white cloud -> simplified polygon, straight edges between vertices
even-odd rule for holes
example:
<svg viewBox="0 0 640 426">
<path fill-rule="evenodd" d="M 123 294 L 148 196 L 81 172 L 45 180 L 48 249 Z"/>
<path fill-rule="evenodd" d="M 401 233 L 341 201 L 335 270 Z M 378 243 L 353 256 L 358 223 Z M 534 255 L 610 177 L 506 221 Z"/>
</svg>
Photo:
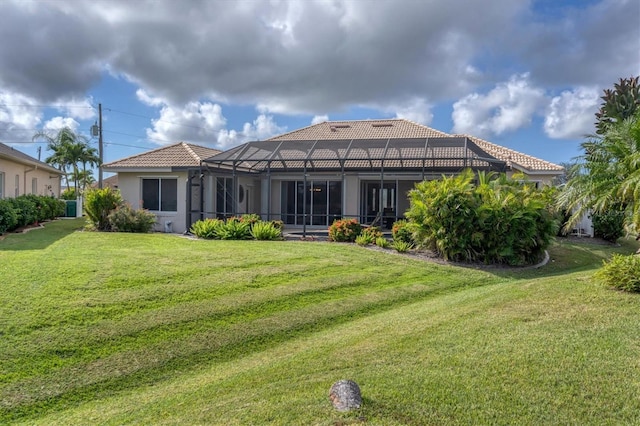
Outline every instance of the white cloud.
<svg viewBox="0 0 640 426">
<path fill-rule="evenodd" d="M 32 98 L 22 95 L 0 90 L 0 141 L 9 143 L 13 141 L 22 143 L 30 141 L 32 136 L 42 121 L 42 115 L 41 110 L 37 106 L 37 102 Z"/>
<path fill-rule="evenodd" d="M 222 129 L 219 131 L 217 140 L 219 148 L 224 149 L 250 141 L 261 140 L 267 139 L 276 135 L 286 132 L 287 128 L 278 126 L 270 115 L 261 114 L 251 123 L 245 123 L 241 131 Z"/>
<path fill-rule="evenodd" d="M 217 133 L 226 125 L 226 120 L 222 113 L 222 109 L 220 105 L 207 102 L 190 102 L 180 108 L 168 105 L 164 105 L 160 112 L 160 117 L 152 121 L 153 129 L 146 129 L 147 137 L 154 143 L 161 144 L 174 143 L 181 141 L 205 144 L 210 144 L 215 142 Z"/>
<path fill-rule="evenodd" d="M 311 123 L 313 125 L 328 121 L 329 121 L 329 116 L 325 114 L 326 115 L 316 115 L 312 118 Z"/>
<path fill-rule="evenodd" d="M 599 95 L 600 91 L 595 87 L 579 87 L 571 91 L 565 91 L 552 99 L 547 111 L 544 124 L 544 131 L 549 137 L 557 139 L 574 139 L 582 137 L 586 134 L 593 133 L 595 119 L 594 114 L 598 109 L 600 101 Z"/>
<path fill-rule="evenodd" d="M 473 93 L 454 103 L 452 117 L 454 124 L 453 133 L 468 133 L 484 137 L 501 134 L 514 131 L 529 125 L 533 117 L 544 101 L 544 93 L 542 89 L 535 87 L 530 83 L 528 74 L 513 75 L 508 82 L 499 84 L 486 94 Z"/>
<path fill-rule="evenodd" d="M 147 91 L 143 89 L 138 89 L 136 92 L 136 96 L 140 101 L 146 105 L 155 107 L 165 105 L 167 101 L 159 97 L 150 96 Z"/>
<path fill-rule="evenodd" d="M 71 117 L 80 120 L 88 120 L 97 117 L 97 108 L 92 105 L 92 98 L 71 98 L 65 99 L 58 101 L 58 110 Z"/>
<path fill-rule="evenodd" d="M 56 132 L 64 127 L 68 127 L 75 132 L 77 132 L 80 126 L 78 122 L 74 119 L 70 117 L 64 117 L 58 116 L 47 120 L 43 126 L 43 131 L 48 132 Z"/>
<path fill-rule="evenodd" d="M 433 115 L 431 112 L 431 105 L 424 99 L 414 98 L 401 105 L 395 105 L 388 108 L 387 111 L 394 112 L 397 118 L 401 118 L 413 121 L 425 125 L 429 125 L 433 119 Z"/>
</svg>

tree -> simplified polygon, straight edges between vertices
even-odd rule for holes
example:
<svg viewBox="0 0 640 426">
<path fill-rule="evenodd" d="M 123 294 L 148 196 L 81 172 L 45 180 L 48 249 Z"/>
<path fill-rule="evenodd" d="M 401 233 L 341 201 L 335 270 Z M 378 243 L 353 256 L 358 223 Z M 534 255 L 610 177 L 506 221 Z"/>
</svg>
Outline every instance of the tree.
<svg viewBox="0 0 640 426">
<path fill-rule="evenodd" d="M 80 181 L 84 171 L 86 177 L 86 165 L 95 166 L 101 165 L 96 148 L 90 147 L 86 137 L 76 133 L 69 127 L 65 127 L 54 133 L 43 131 L 38 132 L 33 136 L 33 140 L 43 139 L 47 141 L 47 149 L 53 152 L 51 156 L 47 157 L 44 161 L 65 172 L 66 187 L 69 188 L 69 175 L 71 175 L 74 181 L 74 187 L 80 191 Z M 82 164 L 82 173 L 77 165 Z"/>
<path fill-rule="evenodd" d="M 619 83 L 614 84 L 614 89 L 608 89 L 604 90 L 604 96 L 600 97 L 604 101 L 601 105 L 600 109 L 596 114 L 596 133 L 600 135 L 604 134 L 608 126 L 614 123 L 618 123 L 634 115 L 636 111 L 640 109 L 640 90 L 639 77 L 632 77 L 628 78 L 621 78 Z"/>
<path fill-rule="evenodd" d="M 609 211 L 624 211 L 624 224 L 628 232 L 637 233 L 640 228 L 640 108 L 634 115 L 618 122 L 611 122 L 604 127 L 605 131 L 600 135 L 592 135 L 581 145 L 585 152 L 578 160 L 574 177 L 568 181 L 559 198 L 559 206 L 574 212 L 565 226 L 565 230 L 571 229 L 585 213 L 591 210 L 595 213 L 605 213 Z"/>
</svg>

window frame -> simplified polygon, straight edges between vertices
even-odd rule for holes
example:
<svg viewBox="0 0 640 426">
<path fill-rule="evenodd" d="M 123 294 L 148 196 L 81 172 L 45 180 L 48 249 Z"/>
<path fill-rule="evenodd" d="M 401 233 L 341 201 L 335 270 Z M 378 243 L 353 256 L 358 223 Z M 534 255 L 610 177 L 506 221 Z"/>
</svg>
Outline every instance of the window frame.
<svg viewBox="0 0 640 426">
<path fill-rule="evenodd" d="M 142 208 L 146 209 L 153 212 L 166 213 L 178 213 L 178 177 L 141 177 L 141 198 Z M 157 181 L 157 209 L 153 208 L 147 207 L 145 201 L 145 181 Z M 176 200 L 164 201 L 163 198 L 166 198 L 167 194 L 163 189 L 163 181 L 171 181 L 175 186 L 175 191 L 173 195 Z M 172 202 L 175 201 L 175 209 L 167 209 L 164 205 Z M 173 188 L 165 188 L 165 190 L 172 190 Z"/>
</svg>

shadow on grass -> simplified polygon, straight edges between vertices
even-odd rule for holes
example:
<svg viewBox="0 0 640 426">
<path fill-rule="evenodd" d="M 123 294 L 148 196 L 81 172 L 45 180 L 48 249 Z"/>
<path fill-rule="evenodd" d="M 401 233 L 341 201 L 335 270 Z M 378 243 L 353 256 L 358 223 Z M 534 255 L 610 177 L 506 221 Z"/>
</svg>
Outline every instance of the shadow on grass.
<svg viewBox="0 0 640 426">
<path fill-rule="evenodd" d="M 85 219 L 80 218 L 74 219 L 59 219 L 49 222 L 44 223 L 42 228 L 34 228 L 26 232 L 4 234 L 0 242 L 0 251 L 43 250 L 55 242 L 82 228 L 85 223 Z"/>
</svg>

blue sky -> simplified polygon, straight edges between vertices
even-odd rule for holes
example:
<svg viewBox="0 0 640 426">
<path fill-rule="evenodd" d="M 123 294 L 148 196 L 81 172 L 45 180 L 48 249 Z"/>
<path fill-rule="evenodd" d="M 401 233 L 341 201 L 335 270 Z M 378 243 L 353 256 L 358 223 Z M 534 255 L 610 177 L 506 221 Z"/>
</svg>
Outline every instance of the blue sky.
<svg viewBox="0 0 640 426">
<path fill-rule="evenodd" d="M 603 89 L 612 87 L 620 78 L 640 75 L 640 3 L 636 0 L 488 0 L 476 3 L 465 0 L 392 0 L 222 1 L 4 0 L 0 3 L 0 114 L 0 140 L 34 156 L 48 157 L 44 144 L 31 144 L 31 136 L 38 130 L 55 131 L 65 124 L 88 136 L 91 125 L 97 120 L 97 105 L 102 104 L 106 163 L 181 140 L 225 150 L 246 141 L 266 138 L 320 121 L 403 117 L 446 132 L 470 134 L 554 162 L 567 162 L 580 153 L 579 144 L 591 132 Z"/>
</svg>

